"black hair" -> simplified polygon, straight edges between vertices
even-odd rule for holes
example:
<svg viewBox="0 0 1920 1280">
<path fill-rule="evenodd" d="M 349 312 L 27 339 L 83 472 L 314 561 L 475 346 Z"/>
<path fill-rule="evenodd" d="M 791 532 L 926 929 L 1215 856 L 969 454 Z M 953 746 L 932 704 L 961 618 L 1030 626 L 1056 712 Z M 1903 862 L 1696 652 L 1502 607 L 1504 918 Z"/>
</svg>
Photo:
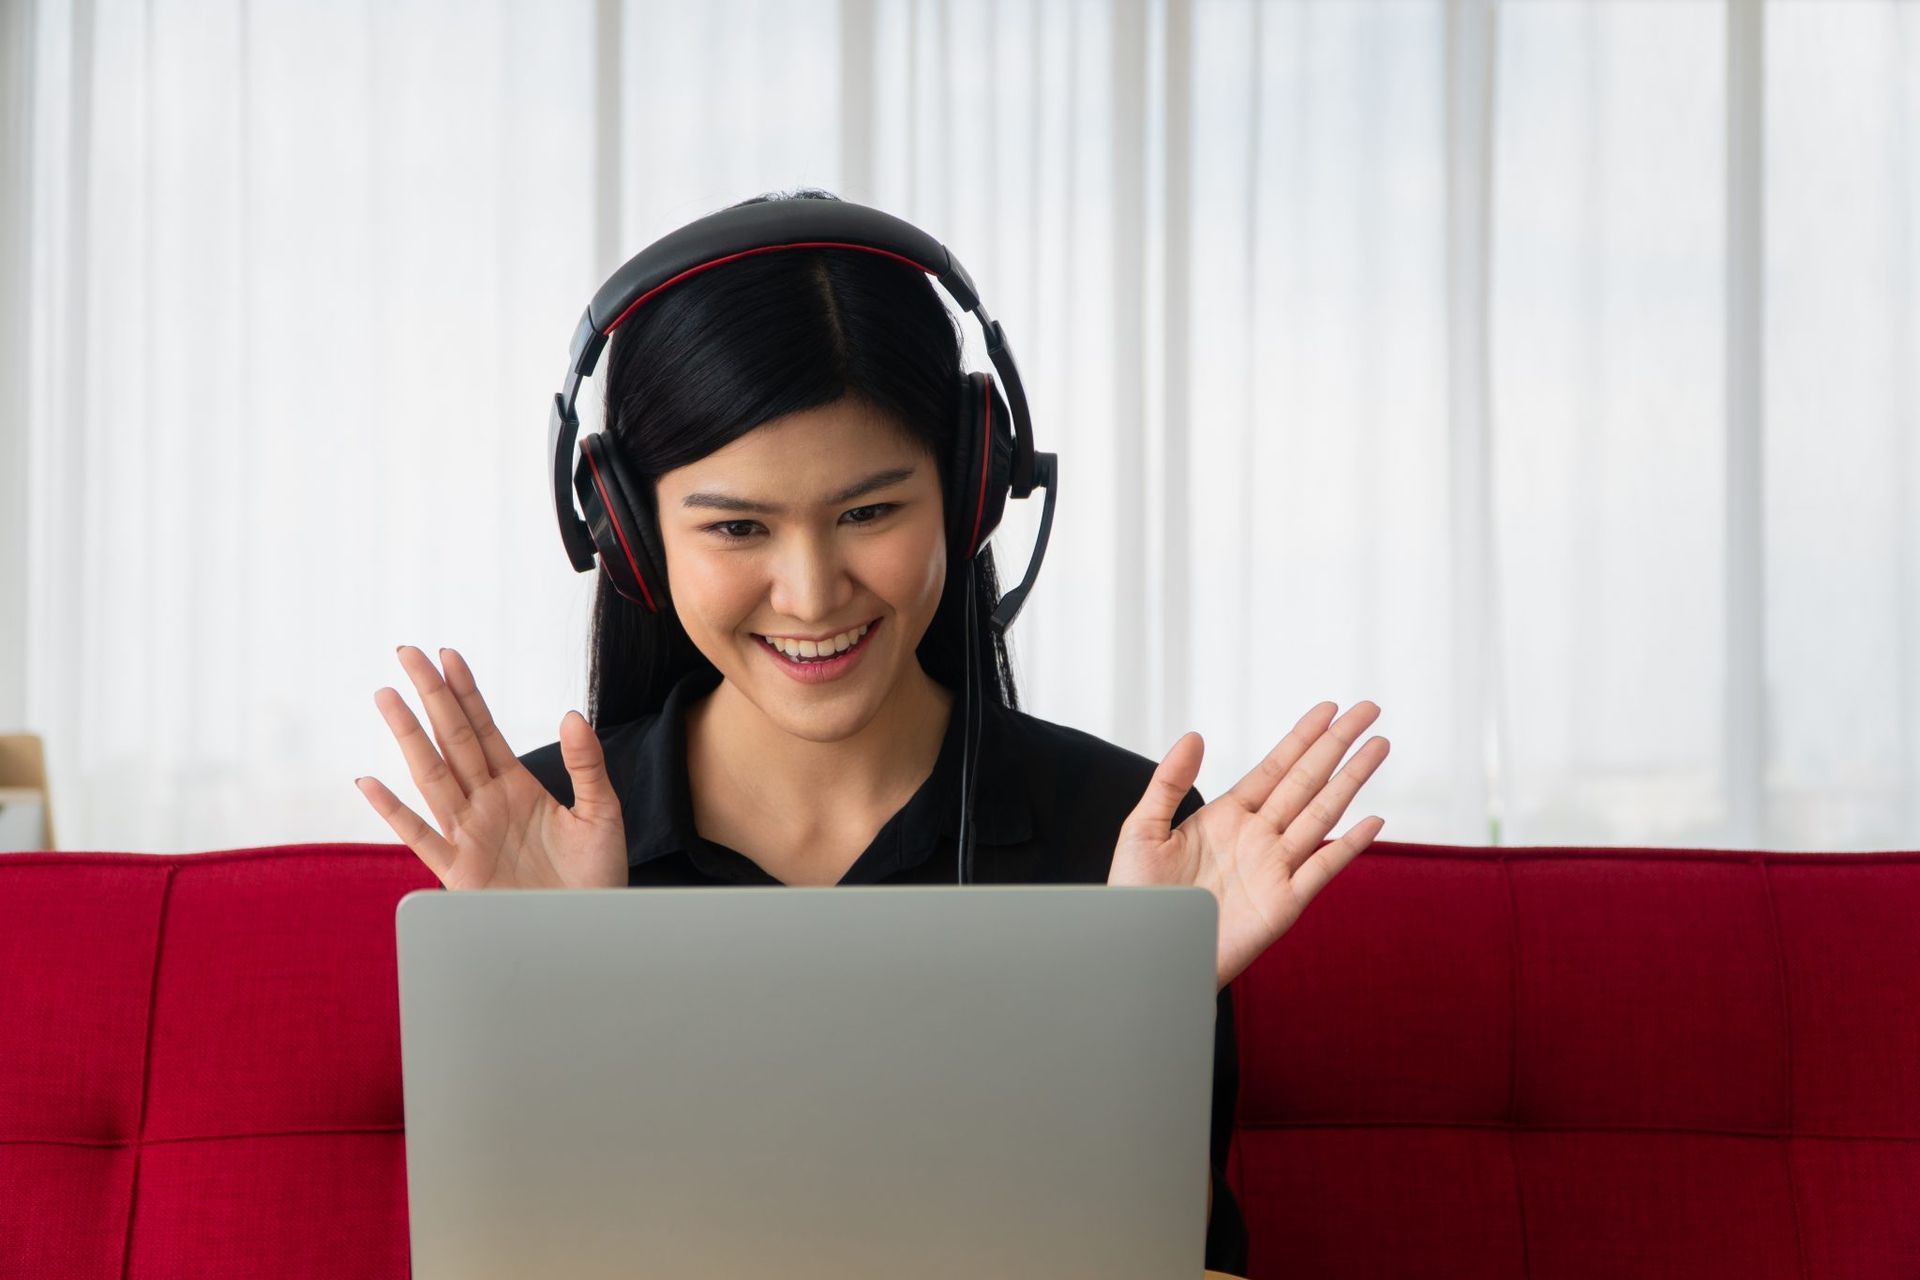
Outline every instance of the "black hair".
<svg viewBox="0 0 1920 1280">
<path fill-rule="evenodd" d="M 749 256 L 697 274 L 665 291 L 612 333 L 607 353 L 604 420 L 626 466 L 640 482 L 654 487 L 659 475 L 704 457 L 771 419 L 857 396 L 884 411 L 937 460 L 943 500 L 949 489 L 963 376 L 959 323 L 935 292 L 931 278 L 913 266 L 855 249 L 795 249 Z M 597 730 L 659 710 L 672 686 L 692 669 L 714 669 L 690 639 L 672 608 L 652 613 L 619 594 L 600 570 L 590 640 L 588 717 Z M 963 688 L 969 575 L 950 544 L 944 592 L 916 653 L 926 673 L 958 694 Z M 1019 706 L 1006 644 L 986 623 L 1000 593 L 990 548 L 975 557 L 975 634 L 985 695 L 1006 707 Z M 838 199 L 832 193 L 812 188 L 753 197 L 730 207 L 783 199 Z"/>
</svg>

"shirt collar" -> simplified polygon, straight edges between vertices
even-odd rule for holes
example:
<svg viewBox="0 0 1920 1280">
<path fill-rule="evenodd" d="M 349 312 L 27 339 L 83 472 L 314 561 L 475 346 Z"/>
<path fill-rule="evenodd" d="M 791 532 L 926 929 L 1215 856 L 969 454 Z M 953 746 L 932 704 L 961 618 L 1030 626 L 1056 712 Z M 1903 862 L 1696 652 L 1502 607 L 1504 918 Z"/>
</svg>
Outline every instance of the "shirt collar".
<svg viewBox="0 0 1920 1280">
<path fill-rule="evenodd" d="M 659 713 L 626 726 L 631 738 L 624 751 L 616 751 L 610 735 L 608 756 L 626 755 L 623 784 L 618 789 L 627 802 L 628 865 L 635 866 L 667 855 L 692 851 L 699 843 L 692 816 L 685 729 L 687 709 L 717 686 L 721 678 L 717 669 L 703 664 L 682 676 L 671 689 Z M 975 845 L 1013 845 L 1032 838 L 1031 812 L 1023 780 L 1013 761 L 1011 722 L 1016 713 L 989 698 L 982 704 L 979 776 L 974 787 L 973 823 Z M 964 699 L 957 695 L 933 772 L 880 835 L 898 841 L 895 852 L 899 868 L 915 866 L 931 855 L 938 838 L 957 839 Z"/>
</svg>

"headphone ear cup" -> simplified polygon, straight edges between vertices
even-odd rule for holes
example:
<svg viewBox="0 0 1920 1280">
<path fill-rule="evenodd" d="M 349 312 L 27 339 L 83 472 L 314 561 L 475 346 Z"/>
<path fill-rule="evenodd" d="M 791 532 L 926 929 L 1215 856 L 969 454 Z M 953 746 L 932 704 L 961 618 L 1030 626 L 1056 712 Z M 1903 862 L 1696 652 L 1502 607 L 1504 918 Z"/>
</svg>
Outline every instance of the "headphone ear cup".
<svg viewBox="0 0 1920 1280">
<path fill-rule="evenodd" d="M 667 610 L 670 600 L 666 571 L 666 561 L 660 541 L 658 521 L 651 486 L 645 478 L 634 475 L 625 464 L 617 447 L 608 449 L 609 460 L 627 508 L 634 520 L 627 527 L 637 544 L 636 551 L 647 592 L 657 609 Z"/>
<path fill-rule="evenodd" d="M 954 484 L 949 544 L 961 561 L 973 558 L 999 525 L 1009 496 L 1014 442 L 1009 410 L 990 373 L 970 372 L 963 381 L 953 474 Z"/>
<path fill-rule="evenodd" d="M 947 543 L 950 560 L 963 564 L 970 556 L 979 480 L 978 442 L 980 421 L 979 390 L 972 375 L 962 375 L 958 383 L 953 450 L 949 471 L 947 497 Z"/>
<path fill-rule="evenodd" d="M 652 612 L 664 609 L 667 601 L 654 530 L 652 506 L 644 486 L 636 486 L 620 460 L 619 451 L 599 432 L 583 437 L 574 483 L 602 565 L 619 595 Z"/>
</svg>

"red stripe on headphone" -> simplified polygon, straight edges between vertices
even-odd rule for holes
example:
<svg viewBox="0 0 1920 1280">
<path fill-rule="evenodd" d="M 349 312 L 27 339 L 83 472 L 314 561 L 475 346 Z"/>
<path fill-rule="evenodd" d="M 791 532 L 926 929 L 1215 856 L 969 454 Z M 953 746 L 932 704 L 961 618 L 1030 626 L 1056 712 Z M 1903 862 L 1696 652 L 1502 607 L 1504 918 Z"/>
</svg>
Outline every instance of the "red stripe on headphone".
<svg viewBox="0 0 1920 1280">
<path fill-rule="evenodd" d="M 757 247 L 701 263 L 674 276 L 636 299 L 604 331 L 609 334 L 619 327 L 638 307 L 663 290 L 682 280 L 710 269 L 738 259 L 763 253 L 792 249 L 817 248 L 842 248 L 869 252 L 896 260 L 928 274 L 937 276 L 936 272 L 917 262 L 893 252 L 864 245 L 835 242 L 798 242 L 786 244 Z"/>
<path fill-rule="evenodd" d="M 984 374 L 985 411 L 983 437 L 981 443 L 982 461 L 975 523 L 968 558 L 977 553 L 983 516 L 988 465 L 991 453 L 991 412 L 993 399 L 991 374 Z"/>
<path fill-rule="evenodd" d="M 603 506 L 629 563 L 633 576 L 640 587 L 647 609 L 657 612 L 657 608 L 646 585 L 644 576 L 638 568 L 619 520 L 613 511 L 604 482 L 591 454 L 586 454 L 586 458 L 592 471 L 595 485 L 602 499 Z"/>
</svg>

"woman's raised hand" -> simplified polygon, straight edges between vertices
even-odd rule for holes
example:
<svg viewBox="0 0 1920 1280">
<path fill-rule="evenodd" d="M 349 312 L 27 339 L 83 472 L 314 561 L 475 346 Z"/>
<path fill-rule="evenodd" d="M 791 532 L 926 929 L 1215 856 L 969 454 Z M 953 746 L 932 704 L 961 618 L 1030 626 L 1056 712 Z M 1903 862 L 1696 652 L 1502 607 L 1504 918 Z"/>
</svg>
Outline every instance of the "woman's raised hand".
<svg viewBox="0 0 1920 1280">
<path fill-rule="evenodd" d="M 1322 843 L 1358 790 L 1388 755 L 1390 744 L 1382 736 L 1370 739 L 1337 775 L 1328 780 L 1357 737 L 1381 714 L 1378 705 L 1362 701 L 1335 722 L 1336 705 L 1326 701 L 1315 707 L 1237 784 L 1172 828 L 1171 820 L 1198 775 L 1204 745 L 1197 733 L 1186 733 L 1172 746 L 1150 780 L 1142 798 L 1121 828 L 1108 883 L 1207 887 L 1219 902 L 1217 985 L 1222 989 L 1292 925 L 1310 900 L 1373 841 L 1385 822 L 1376 816 L 1363 819 L 1334 841 Z"/>
<path fill-rule="evenodd" d="M 399 657 L 426 709 L 435 733 L 431 742 L 399 692 L 387 686 L 375 691 L 375 703 L 401 746 L 412 778 L 441 828 L 437 832 L 374 777 L 358 778 L 355 783 L 390 827 L 450 889 L 624 887 L 628 881 L 621 806 L 609 780 L 599 739 L 583 716 L 570 711 L 560 724 L 561 756 L 573 783 L 574 807 L 563 807 L 515 755 L 499 732 L 464 659 L 451 649 L 440 650 L 447 677 L 415 646 L 399 646 Z"/>
</svg>

